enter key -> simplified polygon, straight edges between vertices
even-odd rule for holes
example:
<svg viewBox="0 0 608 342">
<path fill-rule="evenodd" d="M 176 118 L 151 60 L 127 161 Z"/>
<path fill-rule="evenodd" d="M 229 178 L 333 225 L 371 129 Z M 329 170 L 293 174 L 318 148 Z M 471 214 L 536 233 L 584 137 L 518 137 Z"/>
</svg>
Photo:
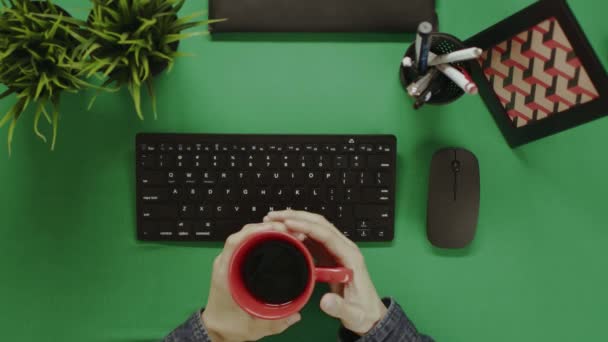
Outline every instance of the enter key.
<svg viewBox="0 0 608 342">
<path fill-rule="evenodd" d="M 392 216 L 391 213 L 391 206 L 385 205 L 356 205 L 354 208 L 354 213 L 356 218 L 360 220 L 366 220 L 374 222 L 389 222 Z"/>
</svg>

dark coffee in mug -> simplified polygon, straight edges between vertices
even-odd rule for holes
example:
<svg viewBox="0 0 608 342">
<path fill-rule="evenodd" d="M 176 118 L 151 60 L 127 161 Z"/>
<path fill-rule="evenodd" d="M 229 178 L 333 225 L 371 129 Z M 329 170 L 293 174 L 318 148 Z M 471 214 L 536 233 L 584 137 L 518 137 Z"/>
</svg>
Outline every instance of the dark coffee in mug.
<svg viewBox="0 0 608 342">
<path fill-rule="evenodd" d="M 310 272 L 306 257 L 298 248 L 286 241 L 277 239 L 264 241 L 253 247 L 246 256 L 241 268 L 241 275 L 246 289 L 259 301 L 270 304 L 283 304 L 288 303 L 299 297 L 306 289 L 309 279 Z"/>
</svg>

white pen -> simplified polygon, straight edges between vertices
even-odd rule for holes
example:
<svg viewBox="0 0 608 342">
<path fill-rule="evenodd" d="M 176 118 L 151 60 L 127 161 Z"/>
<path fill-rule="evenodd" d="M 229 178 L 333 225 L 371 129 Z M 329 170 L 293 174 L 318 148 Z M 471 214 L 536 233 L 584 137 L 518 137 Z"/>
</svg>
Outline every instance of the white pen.
<svg viewBox="0 0 608 342">
<path fill-rule="evenodd" d="M 483 52 L 483 50 L 479 48 L 473 47 L 474 48 L 469 48 L 456 51 L 442 55 L 436 56 L 430 56 L 429 61 L 429 65 L 432 66 L 440 64 L 445 64 L 452 63 L 474 59 L 479 57 Z"/>
<path fill-rule="evenodd" d="M 436 68 L 449 78 L 467 93 L 470 94 L 477 94 L 478 89 L 476 84 L 457 69 L 449 65 L 445 64 L 436 65 Z"/>
<path fill-rule="evenodd" d="M 419 81 L 414 82 L 407 87 L 408 94 L 412 96 L 419 96 L 429 85 L 431 81 L 434 77 L 436 75 L 437 71 L 436 69 L 430 69 L 428 73 L 418 80 Z"/>
</svg>

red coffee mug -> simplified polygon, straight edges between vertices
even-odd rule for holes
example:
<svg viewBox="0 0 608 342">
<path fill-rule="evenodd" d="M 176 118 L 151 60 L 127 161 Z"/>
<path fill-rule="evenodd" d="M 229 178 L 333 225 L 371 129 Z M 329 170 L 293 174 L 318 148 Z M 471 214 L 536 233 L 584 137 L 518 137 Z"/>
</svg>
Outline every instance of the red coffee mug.
<svg viewBox="0 0 608 342">
<path fill-rule="evenodd" d="M 311 297 L 316 282 L 339 283 L 347 283 L 352 279 L 353 274 L 352 270 L 342 267 L 327 268 L 321 267 L 315 267 L 312 255 L 302 242 L 293 236 L 286 233 L 274 231 L 264 231 L 252 235 L 238 246 L 233 254 L 229 266 L 228 274 L 229 288 L 233 299 L 242 309 L 251 315 L 262 319 L 273 320 L 285 318 L 301 310 Z M 251 250 L 261 243 L 271 240 L 280 240 L 289 243 L 298 249 L 304 256 L 306 260 L 308 268 L 308 282 L 304 290 L 297 298 L 287 303 L 281 304 L 271 304 L 262 302 L 253 296 L 246 287 L 242 277 L 241 270 L 247 256 Z"/>
</svg>

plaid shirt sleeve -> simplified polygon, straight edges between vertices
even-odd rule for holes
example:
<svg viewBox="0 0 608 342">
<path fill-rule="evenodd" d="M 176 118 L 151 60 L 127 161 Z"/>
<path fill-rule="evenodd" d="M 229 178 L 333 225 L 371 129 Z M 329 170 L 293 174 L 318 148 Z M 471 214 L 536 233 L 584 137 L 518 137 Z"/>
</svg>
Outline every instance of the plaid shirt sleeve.
<svg viewBox="0 0 608 342">
<path fill-rule="evenodd" d="M 201 311 L 197 311 L 184 323 L 169 334 L 162 342 L 212 342 L 210 338 L 207 333 L 206 329 L 203 324 L 201 317 Z"/>
<path fill-rule="evenodd" d="M 386 298 L 382 301 L 388 309 L 386 316 L 368 333 L 364 336 L 360 336 L 342 327 L 339 332 L 339 341 L 342 342 L 434 342 L 432 338 L 418 333 L 418 331 L 397 302 L 390 298 Z"/>
<path fill-rule="evenodd" d="M 366 335 L 360 336 L 342 327 L 339 332 L 339 342 L 433 342 L 433 339 L 427 336 L 419 334 L 413 324 L 408 318 L 397 302 L 392 299 L 388 298 L 383 300 L 388 309 L 386 316 Z M 201 311 L 197 311 L 184 323 L 169 334 L 162 342 L 212 342 L 201 319 Z"/>
</svg>

